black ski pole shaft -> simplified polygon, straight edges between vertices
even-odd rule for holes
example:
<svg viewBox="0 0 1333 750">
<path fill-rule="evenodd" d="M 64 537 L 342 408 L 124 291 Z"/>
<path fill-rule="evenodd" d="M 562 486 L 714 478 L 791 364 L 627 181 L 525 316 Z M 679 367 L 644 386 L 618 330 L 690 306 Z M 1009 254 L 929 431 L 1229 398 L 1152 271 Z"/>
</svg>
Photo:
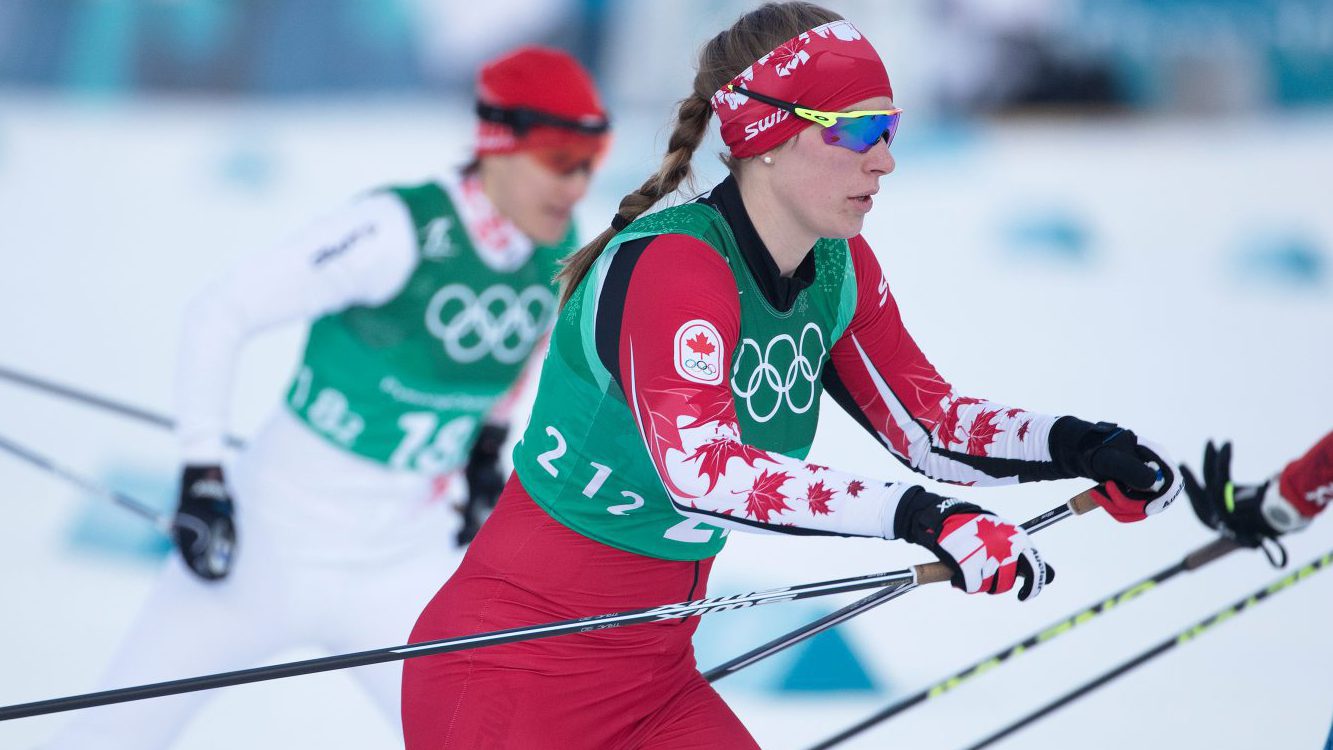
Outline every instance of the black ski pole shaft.
<svg viewBox="0 0 1333 750">
<path fill-rule="evenodd" d="M 0 449 L 13 455 L 65 481 L 72 483 L 88 492 L 107 498 L 121 506 L 153 523 L 163 533 L 170 534 L 172 530 L 172 523 L 171 519 L 151 506 L 124 493 L 112 489 L 56 464 L 45 457 L 0 435 Z"/>
<path fill-rule="evenodd" d="M 885 586 L 898 586 L 937 579 L 938 571 L 933 565 L 948 570 L 942 563 L 929 563 L 902 570 L 793 586 L 771 590 L 711 598 L 470 635 L 242 670 L 1 707 L 0 721 L 307 674 L 400 660 L 410 658 L 636 624 L 676 619 L 761 605 L 850 592 Z"/>
<path fill-rule="evenodd" d="M 1333 550 L 1263 588 L 1179 632 L 1140 654 L 1005 727 L 966 749 L 979 750 L 1029 726 L 1066 705 L 1110 682 L 1124 674 L 1162 654 L 1201 635 L 1215 626 L 1255 606 L 1269 597 L 1288 588 L 1333 564 Z"/>
<path fill-rule="evenodd" d="M 275 679 L 400 660 L 430 655 L 644 623 L 670 620 L 762 605 L 885 587 L 897 587 L 950 581 L 951 571 L 943 562 L 934 561 L 895 571 L 791 586 L 777 589 L 711 598 L 490 632 L 287 663 L 0 707 L 0 721 Z"/>
<path fill-rule="evenodd" d="M 169 430 L 175 429 L 175 422 L 164 415 L 110 398 L 95 394 L 11 369 L 0 365 L 0 378 L 51 395 L 103 410 L 141 422 Z M 229 434 L 224 438 L 227 445 L 237 449 L 244 448 L 245 441 Z"/>
<path fill-rule="evenodd" d="M 879 591 L 774 639 L 711 669 L 704 673 L 705 680 L 712 682 L 726 677 L 808 639 L 854 617 L 908 593 L 916 588 L 913 584 Z M 1081 493 L 1063 504 L 1023 524 L 1024 531 L 1034 533 L 1074 515 L 1081 515 L 1098 507 L 1089 490 Z"/>
<path fill-rule="evenodd" d="M 1155 588 L 1181 573 L 1195 570 L 1237 549 L 1237 545 L 1229 539 L 1220 537 L 1193 551 L 1171 566 L 1105 597 L 1096 604 L 1064 618 L 922 690 L 902 698 L 858 723 L 812 747 L 811 750 L 824 750 L 835 746 L 903 712 L 952 690 L 971 678 L 989 671 L 1010 659 L 1015 658 L 1055 638 L 1113 608 L 1126 603 Z"/>
</svg>

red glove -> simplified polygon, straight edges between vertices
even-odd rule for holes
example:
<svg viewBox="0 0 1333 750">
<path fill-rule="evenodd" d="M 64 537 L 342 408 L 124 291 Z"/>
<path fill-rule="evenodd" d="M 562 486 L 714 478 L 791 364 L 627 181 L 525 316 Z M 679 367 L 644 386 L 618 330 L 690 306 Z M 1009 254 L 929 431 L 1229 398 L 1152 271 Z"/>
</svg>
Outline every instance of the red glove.
<svg viewBox="0 0 1333 750">
<path fill-rule="evenodd" d="M 1138 439 L 1134 433 L 1111 423 L 1102 422 L 1094 425 L 1072 417 L 1062 417 L 1051 431 L 1050 444 L 1053 458 L 1071 476 L 1087 477 L 1100 483 L 1092 493 L 1098 503 L 1116 520 L 1123 523 L 1136 522 L 1165 509 L 1179 494 L 1183 482 L 1166 452 L 1156 444 Z"/>
</svg>

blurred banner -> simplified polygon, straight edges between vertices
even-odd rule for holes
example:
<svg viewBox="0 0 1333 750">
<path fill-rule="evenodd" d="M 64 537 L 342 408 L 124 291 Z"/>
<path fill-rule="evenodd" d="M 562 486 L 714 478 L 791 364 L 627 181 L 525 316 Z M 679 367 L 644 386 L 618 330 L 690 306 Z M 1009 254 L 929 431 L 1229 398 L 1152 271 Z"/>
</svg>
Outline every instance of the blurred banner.
<svg viewBox="0 0 1333 750">
<path fill-rule="evenodd" d="M 417 92 L 466 87 L 479 60 L 515 43 L 540 41 L 572 50 L 626 101 L 655 102 L 688 84 L 686 60 L 710 32 L 755 3 L 736 1 L 493 0 L 483 4 L 414 0 L 9 0 L 0 5 L 0 85 L 16 88 L 89 92 L 182 92 L 270 96 L 378 92 Z M 1321 0 L 1129 0 L 1113 3 L 1084 0 L 899 0 L 889 5 L 867 0 L 828 3 L 851 18 L 880 46 L 895 78 L 909 83 L 918 110 L 924 101 L 947 112 L 1000 111 L 1027 108 L 1112 107 L 1141 110 L 1228 112 L 1333 102 L 1333 6 Z"/>
</svg>

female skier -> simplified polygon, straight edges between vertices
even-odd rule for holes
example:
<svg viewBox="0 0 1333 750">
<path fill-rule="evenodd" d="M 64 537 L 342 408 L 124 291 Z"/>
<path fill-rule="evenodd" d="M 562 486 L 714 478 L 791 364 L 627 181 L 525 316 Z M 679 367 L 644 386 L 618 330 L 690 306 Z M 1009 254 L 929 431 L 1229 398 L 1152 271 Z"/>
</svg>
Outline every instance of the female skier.
<svg viewBox="0 0 1333 750">
<path fill-rule="evenodd" d="M 702 598 L 711 564 L 730 530 L 901 538 L 929 548 L 954 570 L 953 584 L 971 593 L 1002 594 L 1022 579 L 1018 598 L 1034 597 L 1049 580 L 1047 568 L 1023 531 L 973 504 L 934 495 L 921 488 L 805 463 L 825 389 L 895 456 L 913 469 L 945 482 L 989 485 L 1080 476 L 1108 483 L 1099 500 L 1121 521 L 1138 520 L 1165 507 L 1180 489 L 1169 459 L 1117 426 L 1042 415 L 956 394 L 906 332 L 875 255 L 859 233 L 881 179 L 894 169 L 889 148 L 899 117 L 885 67 L 855 26 L 814 4 L 781 2 L 747 13 L 703 48 L 692 94 L 681 102 L 665 160 L 656 175 L 622 201 L 611 229 L 571 258 L 563 271 L 564 297 L 531 419 L 514 456 L 515 474 L 458 570 L 423 611 L 411 638 L 420 641 Z M 748 732 L 697 671 L 690 643 L 696 619 L 607 630 L 414 659 L 404 671 L 404 727 L 408 750 L 491 747 L 668 748 L 755 747 Z M 692 154 L 705 135 L 711 108 L 719 117 L 732 175 L 700 200 L 641 216 L 689 175 Z"/>
<path fill-rule="evenodd" d="M 404 641 L 424 603 L 455 567 L 466 543 L 504 484 L 497 465 L 511 395 L 531 354 L 546 337 L 557 310 L 553 278 L 560 258 L 574 248 L 571 211 L 588 189 L 591 173 L 608 141 L 608 122 L 590 77 L 574 59 L 556 50 L 527 47 L 487 64 L 479 74 L 476 158 L 460 172 L 424 184 L 374 191 L 275 251 L 252 259 L 201 295 L 189 309 L 178 374 L 178 432 L 185 465 L 176 522 L 180 559 L 172 559 L 103 681 L 107 688 L 254 666 L 282 649 L 305 644 L 345 653 Z M 313 320 L 303 358 L 283 405 L 224 476 L 223 439 L 233 367 L 242 342 L 264 328 L 299 319 Z M 143 749 L 167 747 L 207 695 L 197 693 L 82 712 L 51 747 Z M 400 717 L 401 667 L 385 664 L 353 671 L 396 727 Z M 437 478 L 465 472 L 468 501 L 458 510 L 437 501 Z"/>
</svg>

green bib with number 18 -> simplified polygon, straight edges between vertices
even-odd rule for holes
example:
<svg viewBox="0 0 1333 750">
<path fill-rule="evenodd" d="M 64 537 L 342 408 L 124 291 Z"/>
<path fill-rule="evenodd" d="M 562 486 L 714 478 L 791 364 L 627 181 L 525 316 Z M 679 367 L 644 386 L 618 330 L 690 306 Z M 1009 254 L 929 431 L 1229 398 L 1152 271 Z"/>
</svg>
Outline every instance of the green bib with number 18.
<svg viewBox="0 0 1333 750">
<path fill-rule="evenodd" d="M 443 474 L 460 466 L 466 459 L 484 417 L 519 376 L 531 352 L 547 329 L 556 307 L 552 279 L 560 258 L 573 247 L 573 229 L 561 245 L 535 248 L 533 259 L 510 272 L 490 268 L 480 257 L 448 192 L 436 182 L 392 191 L 407 205 L 418 234 L 419 263 L 401 291 L 384 305 L 354 307 L 320 318 L 311 328 L 302 364 L 288 392 L 287 405 L 293 414 L 330 443 L 368 459 L 400 469 Z"/>
</svg>

